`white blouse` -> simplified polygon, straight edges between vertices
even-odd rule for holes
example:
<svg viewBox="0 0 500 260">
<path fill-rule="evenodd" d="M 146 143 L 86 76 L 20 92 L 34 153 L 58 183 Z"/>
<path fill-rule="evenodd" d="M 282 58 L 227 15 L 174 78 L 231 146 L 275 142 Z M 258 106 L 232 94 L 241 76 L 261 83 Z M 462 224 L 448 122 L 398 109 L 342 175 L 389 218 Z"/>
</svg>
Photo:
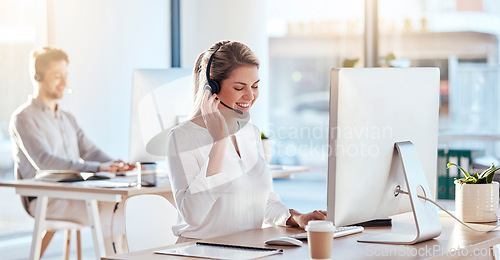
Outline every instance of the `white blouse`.
<svg viewBox="0 0 500 260">
<path fill-rule="evenodd" d="M 208 130 L 190 121 L 185 121 L 171 130 L 168 140 L 168 153 L 167 158 L 170 169 L 169 174 L 178 211 L 178 223 L 173 228 L 174 235 L 183 237 L 205 239 L 234 233 L 246 230 L 261 228 L 264 222 L 273 225 L 285 225 L 290 215 L 288 207 L 281 201 L 278 195 L 272 192 L 272 178 L 268 167 L 263 155 L 263 150 L 259 129 L 249 122 L 237 132 L 235 136 L 241 157 L 239 156 L 231 142 L 227 142 L 226 152 L 223 167 L 223 172 L 207 177 L 206 172 L 213 140 Z"/>
</svg>

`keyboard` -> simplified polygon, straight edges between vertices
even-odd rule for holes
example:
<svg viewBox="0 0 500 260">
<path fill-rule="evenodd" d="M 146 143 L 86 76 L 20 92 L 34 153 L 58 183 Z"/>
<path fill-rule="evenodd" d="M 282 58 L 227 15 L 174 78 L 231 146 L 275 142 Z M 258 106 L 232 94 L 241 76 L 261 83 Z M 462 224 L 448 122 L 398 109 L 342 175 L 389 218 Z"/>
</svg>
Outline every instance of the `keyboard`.
<svg viewBox="0 0 500 260">
<path fill-rule="evenodd" d="M 334 238 L 337 238 L 353 234 L 362 232 L 365 229 L 361 226 L 347 226 L 343 227 L 337 227 L 334 233 Z M 307 238 L 307 232 L 303 233 L 301 233 L 289 236 L 289 237 L 301 240 L 306 240 Z"/>
</svg>

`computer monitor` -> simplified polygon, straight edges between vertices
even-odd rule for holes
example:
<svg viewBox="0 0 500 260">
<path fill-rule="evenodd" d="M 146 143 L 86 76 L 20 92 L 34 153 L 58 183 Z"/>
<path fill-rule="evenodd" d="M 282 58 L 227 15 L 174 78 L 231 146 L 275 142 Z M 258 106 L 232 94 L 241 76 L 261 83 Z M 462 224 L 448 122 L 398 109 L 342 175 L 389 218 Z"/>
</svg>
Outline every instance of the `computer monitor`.
<svg viewBox="0 0 500 260">
<path fill-rule="evenodd" d="M 416 199 L 417 193 L 432 198 L 436 193 L 436 186 L 439 92 L 439 68 L 344 68 L 331 70 L 329 147 L 327 217 L 337 226 L 344 226 L 412 211 L 416 220 L 416 233 L 388 237 L 369 241 L 381 243 L 412 244 L 438 236 L 442 232 L 435 208 L 428 202 Z M 404 194 L 394 195 L 397 186 L 408 192 L 410 186 L 411 197 Z M 394 143 L 407 141 L 412 143 L 400 143 L 397 148 Z M 424 224 L 417 222 L 429 222 Z"/>
<path fill-rule="evenodd" d="M 168 69 L 135 69 L 133 73 L 132 105 L 131 114 L 131 127 L 129 157 L 130 163 L 139 162 L 156 162 L 165 160 L 166 139 L 167 129 L 186 119 L 192 107 L 194 96 L 194 92 L 191 69 L 170 68 Z"/>
</svg>

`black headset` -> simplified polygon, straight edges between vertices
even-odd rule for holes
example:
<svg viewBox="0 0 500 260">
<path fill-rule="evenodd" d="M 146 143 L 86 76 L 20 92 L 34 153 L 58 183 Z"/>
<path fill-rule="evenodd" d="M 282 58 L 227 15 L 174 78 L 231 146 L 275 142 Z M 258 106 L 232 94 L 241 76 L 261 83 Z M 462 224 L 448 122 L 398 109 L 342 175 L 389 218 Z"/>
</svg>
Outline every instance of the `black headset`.
<svg viewBox="0 0 500 260">
<path fill-rule="evenodd" d="M 210 72 L 211 64 L 214 58 L 215 53 L 222 47 L 225 43 L 217 47 L 210 57 L 207 65 L 206 74 L 207 82 L 205 86 L 206 89 L 210 89 L 210 90 L 213 96 L 213 94 L 218 94 L 220 91 L 220 83 L 210 77 Z M 219 102 L 226 107 L 234 111 L 239 114 L 243 114 L 243 111 L 236 109 L 230 107 L 221 101 Z"/>
<path fill-rule="evenodd" d="M 43 79 L 43 75 L 39 73 L 37 73 L 34 75 L 34 79 L 38 82 L 42 81 Z"/>
<path fill-rule="evenodd" d="M 217 47 L 210 57 L 208 62 L 206 71 L 207 85 L 210 89 L 213 96 L 213 94 L 218 94 L 220 91 L 220 84 L 215 80 L 210 77 L 210 72 L 211 64 L 214 58 L 215 53 L 225 44 L 221 44 L 221 45 Z"/>
</svg>

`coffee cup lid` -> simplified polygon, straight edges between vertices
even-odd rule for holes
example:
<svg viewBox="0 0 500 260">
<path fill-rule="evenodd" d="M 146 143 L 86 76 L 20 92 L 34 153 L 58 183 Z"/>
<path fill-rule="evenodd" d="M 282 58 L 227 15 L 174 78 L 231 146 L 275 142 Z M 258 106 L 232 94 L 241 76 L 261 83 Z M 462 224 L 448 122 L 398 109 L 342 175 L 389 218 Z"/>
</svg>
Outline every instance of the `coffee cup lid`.
<svg viewBox="0 0 500 260">
<path fill-rule="evenodd" d="M 308 224 L 305 229 L 307 231 L 324 232 L 328 232 L 335 231 L 335 227 L 333 224 L 333 222 L 324 220 L 312 220 L 308 222 Z"/>
</svg>

